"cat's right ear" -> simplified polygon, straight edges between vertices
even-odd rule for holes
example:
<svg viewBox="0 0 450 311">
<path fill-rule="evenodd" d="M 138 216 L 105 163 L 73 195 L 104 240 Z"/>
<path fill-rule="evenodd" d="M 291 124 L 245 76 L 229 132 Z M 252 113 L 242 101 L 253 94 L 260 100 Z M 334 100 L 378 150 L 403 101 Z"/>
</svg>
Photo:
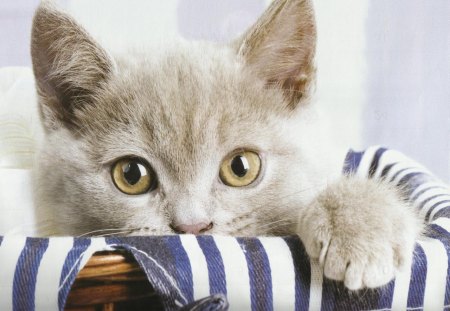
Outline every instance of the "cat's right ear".
<svg viewBox="0 0 450 311">
<path fill-rule="evenodd" d="M 31 54 L 39 101 L 40 114 L 47 131 L 63 126 L 71 129 L 81 126 L 77 118 L 77 110 L 81 109 L 86 105 L 92 104 L 93 97 L 113 72 L 114 64 L 105 51 L 88 35 L 86 31 L 69 16 L 58 10 L 48 1 L 43 1 L 36 11 L 33 22 L 31 41 Z"/>
</svg>

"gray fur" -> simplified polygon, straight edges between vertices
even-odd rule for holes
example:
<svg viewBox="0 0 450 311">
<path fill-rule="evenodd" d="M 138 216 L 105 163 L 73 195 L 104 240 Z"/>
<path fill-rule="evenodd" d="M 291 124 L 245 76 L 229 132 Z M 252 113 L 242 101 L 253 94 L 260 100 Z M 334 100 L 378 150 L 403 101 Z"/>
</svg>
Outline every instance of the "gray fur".
<svg viewBox="0 0 450 311">
<path fill-rule="evenodd" d="M 245 236 L 299 234 L 312 258 L 321 258 L 327 277 L 345 281 L 348 288 L 375 287 L 385 284 L 404 263 L 421 229 L 416 214 L 394 189 L 382 183 L 339 176 L 344 153 L 328 141 L 325 128 L 311 104 L 315 77 L 314 59 L 315 27 L 311 2 L 306 0 L 277 0 L 259 21 L 243 37 L 228 46 L 219 46 L 209 43 L 180 42 L 157 57 L 151 57 L 151 52 L 130 52 L 126 58 L 112 58 L 78 25 L 68 16 L 45 3 L 39 7 L 34 20 L 31 46 L 42 120 L 47 132 L 36 172 L 35 190 L 38 221 L 50 224 L 51 230 L 42 235 L 173 234 L 170 223 L 194 224 L 214 222 L 214 227 L 207 233 Z M 159 185 L 155 191 L 137 196 L 129 196 L 115 188 L 110 173 L 114 160 L 130 155 L 142 157 L 151 164 L 158 177 Z M 232 188 L 221 183 L 218 176 L 221 161 L 235 149 L 250 149 L 259 151 L 264 169 L 256 182 L 244 188 Z"/>
</svg>

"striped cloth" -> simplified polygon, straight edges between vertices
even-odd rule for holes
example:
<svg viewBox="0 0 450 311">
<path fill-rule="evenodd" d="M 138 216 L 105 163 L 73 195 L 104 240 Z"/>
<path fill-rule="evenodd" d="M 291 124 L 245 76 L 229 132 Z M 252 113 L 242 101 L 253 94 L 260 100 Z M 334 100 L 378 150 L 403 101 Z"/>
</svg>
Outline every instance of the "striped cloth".
<svg viewBox="0 0 450 311">
<path fill-rule="evenodd" d="M 340 283 L 324 279 L 317 261 L 310 261 L 298 237 L 275 237 L 239 238 L 219 236 L 195 236 L 191 235 L 167 236 L 88 238 L 40 238 L 0 237 L 0 310 L 62 310 L 69 291 L 78 271 L 83 267 L 93 253 L 100 250 L 125 249 L 132 253 L 143 269 L 168 310 L 176 310 L 208 296 L 219 293 L 225 295 L 231 310 L 434 310 L 450 309 L 449 253 L 450 235 L 450 191 L 448 187 L 430 174 L 426 169 L 397 152 L 378 147 L 372 147 L 363 152 L 348 152 L 343 173 L 370 178 L 384 178 L 407 190 L 409 196 L 427 223 L 427 237 L 417 243 L 410 269 L 406 269 L 398 275 L 396 279 L 381 289 L 350 292 Z"/>
</svg>

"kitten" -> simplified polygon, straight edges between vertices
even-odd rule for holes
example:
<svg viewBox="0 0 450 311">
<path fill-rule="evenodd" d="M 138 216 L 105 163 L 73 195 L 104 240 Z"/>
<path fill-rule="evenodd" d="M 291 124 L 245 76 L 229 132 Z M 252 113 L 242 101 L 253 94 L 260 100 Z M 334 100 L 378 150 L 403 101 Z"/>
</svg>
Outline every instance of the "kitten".
<svg viewBox="0 0 450 311">
<path fill-rule="evenodd" d="M 314 60 L 316 32 L 311 0 L 277 0 L 243 36 L 226 46 L 202 42 L 193 43 L 181 42 L 156 58 L 150 54 L 131 52 L 125 57 L 112 57 L 95 42 L 72 18 L 44 3 L 37 10 L 33 24 L 31 49 L 41 117 L 46 134 L 36 170 L 36 198 L 38 220 L 50 222 L 55 235 L 77 235 L 202 233 L 244 236 L 299 234 L 311 258 L 319 258 L 327 278 L 342 280 L 349 289 L 381 286 L 391 280 L 410 255 L 421 227 L 418 216 L 395 189 L 383 182 L 340 175 L 345 153 L 333 147 L 314 108 L 312 96 L 315 82 Z"/>
</svg>

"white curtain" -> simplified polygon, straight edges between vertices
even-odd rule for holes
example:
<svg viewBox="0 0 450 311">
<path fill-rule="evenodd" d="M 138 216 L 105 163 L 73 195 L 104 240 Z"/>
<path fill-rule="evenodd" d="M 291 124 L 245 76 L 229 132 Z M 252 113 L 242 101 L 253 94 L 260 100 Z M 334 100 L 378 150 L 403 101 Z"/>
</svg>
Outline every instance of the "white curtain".
<svg viewBox="0 0 450 311">
<path fill-rule="evenodd" d="M 421 162 L 442 178 L 450 181 L 450 0 L 372 0 L 369 4 L 369 11 L 366 27 L 368 76 L 367 100 L 364 110 L 364 140 L 370 144 L 381 144 L 398 149 Z"/>
</svg>

